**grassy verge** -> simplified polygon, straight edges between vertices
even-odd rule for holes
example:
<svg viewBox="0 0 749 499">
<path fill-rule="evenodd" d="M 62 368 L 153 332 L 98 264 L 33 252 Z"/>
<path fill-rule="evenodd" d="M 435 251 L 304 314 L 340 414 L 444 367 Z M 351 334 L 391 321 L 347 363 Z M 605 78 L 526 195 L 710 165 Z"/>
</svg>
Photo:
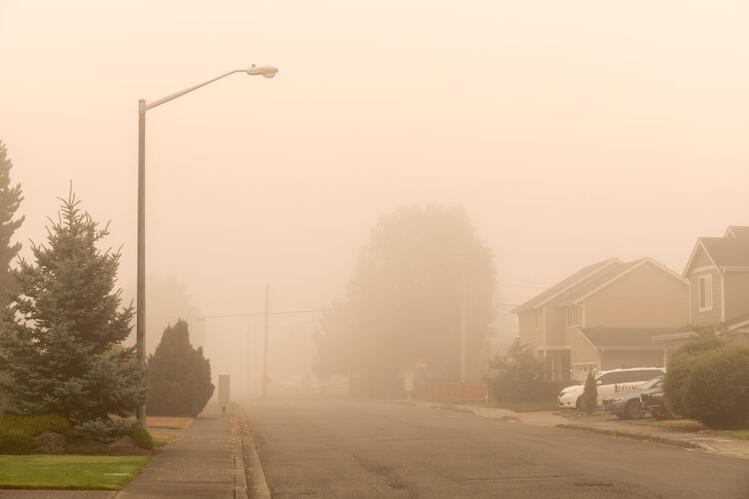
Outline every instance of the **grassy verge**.
<svg viewBox="0 0 749 499">
<path fill-rule="evenodd" d="M 749 440 L 749 429 L 744 429 L 742 430 L 713 430 L 706 432 L 709 434 L 715 436 L 726 437 L 744 440 Z"/>
<path fill-rule="evenodd" d="M 556 401 L 538 401 L 536 402 L 491 402 L 488 407 L 501 408 L 511 410 L 517 412 L 548 411 L 556 410 L 559 409 L 558 405 Z"/>
<path fill-rule="evenodd" d="M 705 426 L 697 421 L 691 420 L 681 420 L 677 419 L 673 420 L 661 420 L 649 418 L 638 420 L 627 420 L 628 423 L 637 424 L 661 428 L 674 431 L 685 432 L 697 432 L 705 430 Z"/>
<path fill-rule="evenodd" d="M 142 456 L 89 456 L 67 455 L 36 455 L 16 456 L 0 455 L 0 489 L 67 489 L 90 490 L 119 490 L 141 471 L 151 458 Z"/>
</svg>

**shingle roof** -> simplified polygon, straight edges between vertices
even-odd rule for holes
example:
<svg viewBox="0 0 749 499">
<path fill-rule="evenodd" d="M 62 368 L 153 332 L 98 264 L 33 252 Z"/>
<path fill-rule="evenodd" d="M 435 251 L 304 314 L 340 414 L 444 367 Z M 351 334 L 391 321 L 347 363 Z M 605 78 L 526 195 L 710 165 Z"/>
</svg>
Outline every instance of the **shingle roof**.
<svg viewBox="0 0 749 499">
<path fill-rule="evenodd" d="M 711 237 L 698 238 L 702 245 L 716 265 L 720 267 L 749 266 L 749 238 L 737 237 L 736 238 L 730 237 L 721 238 Z"/>
<path fill-rule="evenodd" d="M 598 348 L 625 347 L 653 347 L 653 337 L 657 335 L 670 334 L 680 331 L 683 328 L 621 328 L 600 327 L 578 328 L 578 330 L 594 345 Z"/>
<path fill-rule="evenodd" d="M 601 287 L 614 280 L 641 264 L 650 263 L 673 274 L 675 278 L 680 278 L 654 260 L 646 257 L 626 263 L 614 258 L 585 267 L 566 279 L 548 289 L 535 297 L 512 310 L 515 313 L 531 310 L 553 299 L 560 305 L 569 305 L 577 302 Z"/>
<path fill-rule="evenodd" d="M 582 297 L 609 281 L 621 275 L 643 261 L 644 259 L 623 263 L 619 263 L 610 266 L 583 280 L 577 285 L 556 297 L 558 301 L 563 304 L 572 304 L 578 301 Z"/>
<path fill-rule="evenodd" d="M 563 292 L 579 284 L 587 278 L 592 277 L 608 267 L 622 262 L 615 258 L 611 258 L 586 266 L 539 294 L 515 308 L 511 311 L 514 313 L 531 310 L 550 299 Z"/>
</svg>

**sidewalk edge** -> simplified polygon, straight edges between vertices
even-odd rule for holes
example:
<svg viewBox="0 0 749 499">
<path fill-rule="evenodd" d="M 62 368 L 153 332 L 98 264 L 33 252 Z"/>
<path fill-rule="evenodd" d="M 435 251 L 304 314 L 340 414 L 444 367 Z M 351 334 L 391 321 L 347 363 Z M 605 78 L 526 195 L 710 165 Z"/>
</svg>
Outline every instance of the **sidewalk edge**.
<svg viewBox="0 0 749 499">
<path fill-rule="evenodd" d="M 647 434 L 606 429 L 576 424 L 558 424 L 554 426 L 558 428 L 570 429 L 613 436 L 638 440 L 642 440 L 689 449 L 705 449 L 704 445 L 691 441 L 674 439 Z"/>
</svg>

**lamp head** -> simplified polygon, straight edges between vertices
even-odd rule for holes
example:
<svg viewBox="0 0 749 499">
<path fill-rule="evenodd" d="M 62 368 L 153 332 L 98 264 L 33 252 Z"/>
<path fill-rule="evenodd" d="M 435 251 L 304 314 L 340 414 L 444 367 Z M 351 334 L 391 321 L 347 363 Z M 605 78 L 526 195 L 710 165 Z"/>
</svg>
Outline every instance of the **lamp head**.
<svg viewBox="0 0 749 499">
<path fill-rule="evenodd" d="M 256 75 L 261 75 L 266 78 L 273 78 L 279 70 L 272 66 L 255 66 L 254 64 L 247 70 L 247 74 L 251 76 Z"/>
</svg>

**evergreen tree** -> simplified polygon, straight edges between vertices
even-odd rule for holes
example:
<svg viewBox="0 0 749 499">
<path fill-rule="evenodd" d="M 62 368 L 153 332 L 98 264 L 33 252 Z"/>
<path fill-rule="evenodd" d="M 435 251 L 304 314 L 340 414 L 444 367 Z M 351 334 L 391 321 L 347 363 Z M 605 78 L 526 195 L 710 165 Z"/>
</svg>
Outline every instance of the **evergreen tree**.
<svg viewBox="0 0 749 499">
<path fill-rule="evenodd" d="M 362 389 L 374 394 L 387 394 L 400 389 L 398 374 L 418 360 L 427 361 L 432 378 L 457 381 L 461 375 L 461 345 L 465 344 L 466 374 L 469 379 L 479 379 L 485 366 L 481 364 L 482 349 L 495 314 L 494 297 L 496 274 L 490 250 L 477 234 L 469 218 L 460 207 L 437 205 L 403 207 L 382 217 L 376 225 L 349 282 L 345 299 L 337 308 L 324 314 L 314 336 L 317 349 L 316 371 L 323 377 L 333 374 L 343 374 L 358 380 Z M 464 307 L 465 337 L 460 337 L 461 303 Z"/>
<path fill-rule="evenodd" d="M 15 214 L 18 209 L 23 198 L 20 184 L 11 185 L 10 172 L 13 165 L 7 154 L 6 146 L 0 140 L 0 306 L 6 305 L 8 299 L 7 294 L 12 290 L 13 282 L 9 267 L 11 262 L 15 259 L 21 247 L 20 243 L 11 244 L 11 239 L 16 230 L 21 226 L 24 220 L 24 216 L 14 219 Z"/>
<path fill-rule="evenodd" d="M 0 381 L 0 387 L 11 396 L 10 411 L 22 414 L 61 413 L 75 423 L 96 419 L 108 420 L 110 414 L 124 416 L 144 402 L 146 394 L 145 372 L 136 365 L 133 348 L 124 348 L 119 345 L 129 335 L 134 311 L 132 305 L 121 311 L 120 290 L 114 291 L 120 256 L 120 252 L 100 251 L 97 246 L 108 234 L 107 228 L 100 229 L 87 212 L 82 211 L 71 189 L 68 199 L 61 199 L 62 205 L 56 221 L 51 218 L 46 245 L 31 245 L 34 262 L 19 259 L 19 268 L 13 271 L 17 289 L 2 316 L 0 327 L 0 364 L 5 366 L 8 377 Z"/>
<path fill-rule="evenodd" d="M 202 347 L 195 350 L 189 342 L 188 323 L 180 319 L 174 326 L 168 325 L 164 332 L 161 341 L 153 355 L 149 357 L 149 397 L 146 410 L 148 415 L 175 416 L 197 416 L 203 409 L 213 394 L 214 386 L 211 382 L 210 361 L 204 357 Z"/>
<path fill-rule="evenodd" d="M 597 389 L 597 385 L 591 369 L 586 378 L 582 398 L 582 402 L 583 409 L 586 414 L 591 415 L 596 411 L 598 398 Z"/>
</svg>

